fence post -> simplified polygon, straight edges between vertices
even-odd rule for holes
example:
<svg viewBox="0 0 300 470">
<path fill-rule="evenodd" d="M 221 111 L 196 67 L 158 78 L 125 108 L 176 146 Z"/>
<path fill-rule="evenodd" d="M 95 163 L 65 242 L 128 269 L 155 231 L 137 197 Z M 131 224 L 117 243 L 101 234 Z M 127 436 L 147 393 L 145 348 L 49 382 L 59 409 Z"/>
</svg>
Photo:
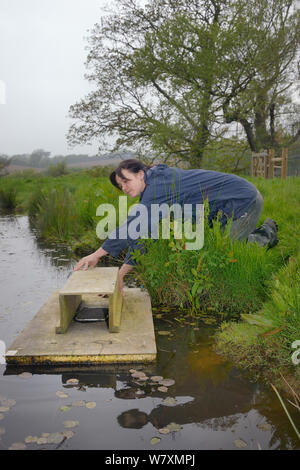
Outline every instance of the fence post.
<svg viewBox="0 0 300 470">
<path fill-rule="evenodd" d="M 287 175 L 287 166 L 288 150 L 287 148 L 283 148 L 282 151 L 282 164 L 281 177 L 282 179 L 286 179 Z"/>
<path fill-rule="evenodd" d="M 271 179 L 274 177 L 274 164 L 273 160 L 275 152 L 274 149 L 269 149 L 268 158 L 268 164 L 269 162 L 268 169 L 268 178 Z"/>
</svg>

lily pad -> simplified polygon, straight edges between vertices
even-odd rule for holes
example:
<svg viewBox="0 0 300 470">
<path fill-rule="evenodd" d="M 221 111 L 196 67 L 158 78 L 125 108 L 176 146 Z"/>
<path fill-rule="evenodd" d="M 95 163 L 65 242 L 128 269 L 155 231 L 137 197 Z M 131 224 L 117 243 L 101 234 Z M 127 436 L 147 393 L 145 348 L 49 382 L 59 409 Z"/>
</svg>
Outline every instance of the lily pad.
<svg viewBox="0 0 300 470">
<path fill-rule="evenodd" d="M 50 436 L 50 433 L 42 433 L 41 436 L 42 438 L 46 438 Z"/>
<path fill-rule="evenodd" d="M 39 445 L 47 444 L 47 438 L 45 437 L 41 437 L 37 439 L 36 443 Z"/>
<path fill-rule="evenodd" d="M 146 381 L 150 378 L 146 376 L 141 376 L 140 378 L 139 376 L 139 381 L 143 381 L 141 382 Z"/>
<path fill-rule="evenodd" d="M 26 437 L 24 441 L 26 442 L 24 443 L 32 443 L 37 442 L 38 438 L 37 436 L 32 436 L 30 435 Z"/>
<path fill-rule="evenodd" d="M 63 436 L 67 438 L 68 439 L 72 438 L 75 434 L 73 431 L 69 430 L 70 431 L 64 431 L 62 432 Z"/>
<path fill-rule="evenodd" d="M 86 406 L 86 402 L 83 400 L 79 400 L 72 402 L 72 406 L 77 407 L 82 407 Z"/>
<path fill-rule="evenodd" d="M 272 426 L 268 423 L 260 423 L 262 424 L 258 424 L 257 427 L 262 430 L 264 431 L 268 431 L 272 429 Z"/>
<path fill-rule="evenodd" d="M 85 406 L 86 406 L 86 408 L 92 409 L 96 407 L 96 402 L 87 402 Z"/>
<path fill-rule="evenodd" d="M 65 438 L 65 436 L 60 432 L 56 432 L 58 433 L 53 433 L 48 436 L 47 441 L 48 444 L 60 444 Z"/>
<path fill-rule="evenodd" d="M 172 422 L 173 423 L 170 423 L 166 426 L 169 430 L 171 432 L 178 432 L 182 427 L 182 426 L 176 423 Z"/>
<path fill-rule="evenodd" d="M 146 377 L 146 374 L 143 372 L 135 372 L 132 374 L 132 378 L 136 378 L 141 379 L 144 377 Z"/>
<path fill-rule="evenodd" d="M 164 386 L 169 387 L 175 384 L 175 380 L 171 379 L 164 379 L 160 381 L 159 380 L 159 384 Z"/>
<path fill-rule="evenodd" d="M 131 374 L 137 372 L 135 369 L 130 369 L 129 371 Z"/>
<path fill-rule="evenodd" d="M 64 411 L 62 412 L 68 411 L 71 407 L 69 405 L 65 405 L 65 406 L 60 407 L 60 411 Z"/>
<path fill-rule="evenodd" d="M 56 392 L 56 396 L 58 396 L 60 398 L 68 398 L 69 396 L 69 395 L 62 391 L 58 391 Z"/>
<path fill-rule="evenodd" d="M 234 443 L 237 448 L 243 448 L 247 447 L 247 443 L 241 439 L 238 439 L 234 440 Z"/>
<path fill-rule="evenodd" d="M 140 390 L 138 390 L 134 393 L 137 395 L 144 395 L 144 391 Z"/>
<path fill-rule="evenodd" d="M 159 443 L 161 440 L 161 439 L 162 438 L 154 437 L 150 440 L 150 444 L 153 445 L 155 445 Z"/>
<path fill-rule="evenodd" d="M 166 336 L 171 335 L 171 332 L 169 331 L 159 331 L 157 332 L 159 335 Z"/>
<path fill-rule="evenodd" d="M 11 407 L 15 405 L 16 403 L 17 402 L 13 399 L 2 399 L 4 400 L 0 400 L 3 407 L 4 406 Z"/>
<path fill-rule="evenodd" d="M 1 414 L 2 413 L 10 410 L 10 408 L 6 406 L 1 406 L 0 409 Z"/>
<path fill-rule="evenodd" d="M 24 372 L 20 374 L 17 375 L 21 378 L 26 379 L 27 379 L 32 377 L 32 373 L 28 372 Z"/>
<path fill-rule="evenodd" d="M 176 404 L 176 400 L 172 397 L 168 397 L 163 400 L 163 404 L 167 406 L 172 406 Z"/>
<path fill-rule="evenodd" d="M 163 380 L 163 377 L 161 376 L 152 376 L 151 379 L 153 382 L 160 382 L 158 381 Z"/>
<path fill-rule="evenodd" d="M 159 433 L 164 434 L 166 434 L 170 433 L 170 429 L 166 427 L 158 429 Z"/>
<path fill-rule="evenodd" d="M 164 386 L 161 386 L 157 388 L 157 390 L 164 393 L 168 392 L 168 388 Z"/>
<path fill-rule="evenodd" d="M 70 378 L 72 379 L 68 379 L 66 383 L 68 384 L 77 385 L 79 382 L 79 380 L 75 378 Z"/>
<path fill-rule="evenodd" d="M 13 443 L 9 448 L 8 450 L 25 450 L 26 448 L 26 444 L 17 442 L 18 443 Z"/>
<path fill-rule="evenodd" d="M 71 428 L 75 427 L 79 425 L 79 422 L 77 421 L 73 421 L 69 420 L 71 421 L 64 421 L 64 423 L 63 423 L 65 428 Z"/>
</svg>

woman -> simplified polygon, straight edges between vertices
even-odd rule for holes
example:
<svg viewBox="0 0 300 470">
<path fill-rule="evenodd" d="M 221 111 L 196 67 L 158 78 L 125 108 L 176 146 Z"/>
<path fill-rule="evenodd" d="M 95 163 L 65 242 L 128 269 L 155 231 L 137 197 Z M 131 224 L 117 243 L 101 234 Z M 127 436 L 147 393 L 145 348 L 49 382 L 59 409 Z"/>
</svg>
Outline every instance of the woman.
<svg viewBox="0 0 300 470">
<path fill-rule="evenodd" d="M 210 212 L 209 217 L 210 226 L 217 213 L 221 214 L 221 222 L 224 227 L 229 217 L 233 219 L 231 230 L 231 238 L 241 240 L 246 239 L 255 228 L 262 210 L 262 198 L 256 187 L 244 179 L 235 175 L 207 170 L 185 170 L 169 167 L 163 164 L 159 164 L 151 167 L 135 159 L 130 159 L 122 162 L 110 176 L 111 183 L 126 194 L 132 198 L 140 196 L 140 203 L 148 209 L 154 204 L 165 204 L 171 205 L 175 203 L 182 205 L 187 204 L 203 204 L 204 200 L 208 200 Z M 138 240 L 129 237 L 125 239 L 119 236 L 122 229 L 118 228 L 114 233 L 114 237 L 108 237 L 99 249 L 90 255 L 83 258 L 77 263 L 74 269 L 76 271 L 82 268 L 86 271 L 89 267 L 95 267 L 100 258 L 108 254 L 116 257 L 125 249 L 129 250 L 119 273 L 119 286 L 123 294 L 123 277 L 133 269 L 135 263 L 131 256 L 132 251 L 139 248 Z M 130 214 L 124 225 L 126 229 L 135 217 Z M 151 218 L 149 214 L 148 226 L 151 224 Z"/>
</svg>

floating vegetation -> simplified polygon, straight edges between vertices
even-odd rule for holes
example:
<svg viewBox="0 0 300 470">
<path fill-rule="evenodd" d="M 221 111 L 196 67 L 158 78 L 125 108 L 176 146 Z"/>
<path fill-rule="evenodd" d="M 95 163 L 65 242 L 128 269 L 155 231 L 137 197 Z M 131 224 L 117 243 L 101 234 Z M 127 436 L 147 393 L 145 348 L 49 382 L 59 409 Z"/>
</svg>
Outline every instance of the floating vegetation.
<svg viewBox="0 0 300 470">
<path fill-rule="evenodd" d="M 257 425 L 257 429 L 258 428 L 264 431 L 268 431 L 272 429 L 272 426 L 268 423 L 261 423 Z"/>
<path fill-rule="evenodd" d="M 163 400 L 163 404 L 167 406 L 172 406 L 176 404 L 176 400 L 172 397 L 168 397 Z"/>
<path fill-rule="evenodd" d="M 72 402 L 72 406 L 77 407 L 84 407 L 86 406 L 86 402 L 83 400 L 79 400 Z"/>
<path fill-rule="evenodd" d="M 7 449 L 10 450 L 25 450 L 26 448 L 26 444 L 17 442 L 18 443 L 14 443 Z"/>
<path fill-rule="evenodd" d="M 71 407 L 72 406 L 66 405 L 61 407 L 60 406 L 60 411 L 64 411 L 62 412 L 68 411 Z"/>
<path fill-rule="evenodd" d="M 166 427 L 158 429 L 159 433 L 163 434 L 167 434 L 171 432 L 170 431 L 169 428 Z"/>
<path fill-rule="evenodd" d="M 172 422 L 170 423 L 165 427 L 168 428 L 170 432 L 178 432 L 181 428 L 182 430 L 182 426 L 176 423 Z"/>
<path fill-rule="evenodd" d="M 243 448 L 247 447 L 247 443 L 241 439 L 238 439 L 234 440 L 234 443 L 237 448 Z"/>
<path fill-rule="evenodd" d="M 70 378 L 72 379 L 68 379 L 66 383 L 72 385 L 77 385 L 79 382 L 79 380 L 75 378 Z"/>
<path fill-rule="evenodd" d="M 96 407 L 96 402 L 87 402 L 85 406 L 87 407 L 85 408 L 92 409 Z"/>
<path fill-rule="evenodd" d="M 64 423 L 63 423 L 65 428 L 71 428 L 75 427 L 79 425 L 79 422 L 74 420 L 70 420 L 68 421 L 64 421 Z"/>
<path fill-rule="evenodd" d="M 26 442 L 24 443 L 33 443 L 37 442 L 38 438 L 37 436 L 32 436 L 30 435 L 26 437 L 24 441 Z"/>
<path fill-rule="evenodd" d="M 10 410 L 10 408 L 6 406 L 0 406 L 0 410 L 1 414 L 3 412 L 5 412 Z"/>
<path fill-rule="evenodd" d="M 163 380 L 163 377 L 161 376 L 152 376 L 151 379 L 153 382 L 160 382 L 158 381 Z"/>
<path fill-rule="evenodd" d="M 58 391 L 56 392 L 56 396 L 58 396 L 60 398 L 68 398 L 69 396 L 69 395 L 62 391 Z"/>
<path fill-rule="evenodd" d="M 157 388 L 157 390 L 164 393 L 168 392 L 168 388 L 164 386 L 161 386 Z"/>
<path fill-rule="evenodd" d="M 24 373 L 18 374 L 19 377 L 23 379 L 27 379 L 32 377 L 32 373 L 26 372 L 22 372 Z"/>
<path fill-rule="evenodd" d="M 161 385 L 166 386 L 164 387 L 169 387 L 175 384 L 175 380 L 171 379 L 162 379 L 164 380 L 160 380 L 159 383 Z"/>
<path fill-rule="evenodd" d="M 150 440 L 150 444 L 153 445 L 155 445 L 159 443 L 161 440 L 161 439 L 162 438 L 154 437 Z"/>
</svg>

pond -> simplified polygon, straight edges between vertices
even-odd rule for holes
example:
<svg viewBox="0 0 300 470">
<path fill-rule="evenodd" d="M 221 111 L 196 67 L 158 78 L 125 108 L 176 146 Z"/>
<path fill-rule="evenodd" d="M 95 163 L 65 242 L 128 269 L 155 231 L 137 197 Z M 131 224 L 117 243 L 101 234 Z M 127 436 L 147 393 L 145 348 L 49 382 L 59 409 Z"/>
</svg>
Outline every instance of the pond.
<svg viewBox="0 0 300 470">
<path fill-rule="evenodd" d="M 22 368 L 6 366 L 2 358 L 0 369 L 0 449 L 18 448 L 35 449 L 61 449 L 150 450 L 229 449 L 295 449 L 299 444 L 295 433 L 271 388 L 252 382 L 248 374 L 212 351 L 214 326 L 189 322 L 182 324 L 174 321 L 174 313 L 155 312 L 154 318 L 158 355 L 156 363 L 149 365 L 137 364 L 73 367 L 30 367 Z M 38 243 L 35 233 L 31 230 L 26 216 L 7 216 L 0 217 L 1 260 L 0 283 L 1 288 L 0 309 L 0 344 L 9 346 L 41 307 L 53 291 L 63 286 L 75 263 L 68 248 Z M 142 371 L 149 377 L 159 376 L 176 382 L 162 389 L 155 378 L 144 382 L 132 376 L 131 369 Z"/>
</svg>

